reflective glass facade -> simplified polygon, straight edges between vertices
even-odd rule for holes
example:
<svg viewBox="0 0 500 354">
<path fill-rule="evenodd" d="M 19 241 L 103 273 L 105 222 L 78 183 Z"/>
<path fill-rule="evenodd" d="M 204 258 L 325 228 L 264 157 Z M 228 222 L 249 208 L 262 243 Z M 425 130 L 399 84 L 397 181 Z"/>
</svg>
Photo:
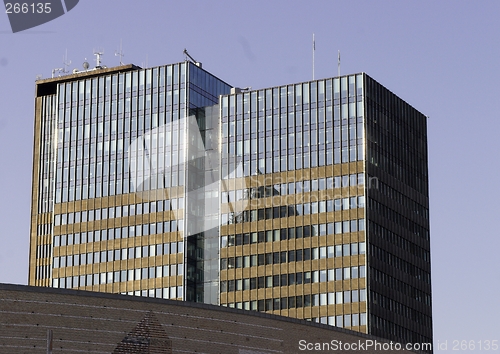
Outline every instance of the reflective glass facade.
<svg viewBox="0 0 500 354">
<path fill-rule="evenodd" d="M 368 326 L 365 194 L 365 141 L 364 76 L 360 74 L 224 96 L 221 101 L 222 137 L 222 150 L 244 162 L 243 177 L 234 179 L 234 188 L 222 193 L 222 216 L 227 222 L 221 228 L 221 305 L 275 313 L 348 328 L 367 333 Z M 249 199 L 249 209 L 235 214 L 225 200 Z M 230 169 L 234 160 L 221 165 Z M 246 188 L 241 188 L 241 180 L 246 180 Z"/>
<path fill-rule="evenodd" d="M 148 69 L 141 69 L 132 65 L 117 68 L 97 70 L 38 82 L 36 102 L 33 205 L 29 283 L 35 285 L 72 288 L 168 298 L 184 299 L 185 241 L 185 186 L 188 179 L 185 167 L 179 160 L 190 150 L 186 140 L 187 128 L 181 121 L 194 109 L 218 103 L 219 95 L 230 91 L 228 85 L 190 62 Z M 143 150 L 130 148 L 138 141 L 147 147 L 147 161 L 141 154 Z M 145 165 L 160 173 L 147 175 Z"/>
<path fill-rule="evenodd" d="M 426 117 L 364 73 L 252 91 L 231 90 L 230 86 L 192 63 L 188 62 L 142 70 L 132 65 L 41 81 L 37 83 L 30 274 L 30 284 L 187 300 L 271 313 L 324 323 L 403 342 L 432 342 Z"/>
<path fill-rule="evenodd" d="M 221 305 L 266 312 L 310 320 L 372 334 L 402 342 L 432 342 L 426 118 L 420 113 L 365 74 L 358 74 L 223 96 L 221 100 L 221 149 L 230 157 L 222 163 L 223 174 L 241 162 L 244 167 L 242 173 L 228 182 L 229 190 L 221 192 Z M 248 208 L 242 212 L 233 211 L 234 200 L 248 200 Z"/>
</svg>

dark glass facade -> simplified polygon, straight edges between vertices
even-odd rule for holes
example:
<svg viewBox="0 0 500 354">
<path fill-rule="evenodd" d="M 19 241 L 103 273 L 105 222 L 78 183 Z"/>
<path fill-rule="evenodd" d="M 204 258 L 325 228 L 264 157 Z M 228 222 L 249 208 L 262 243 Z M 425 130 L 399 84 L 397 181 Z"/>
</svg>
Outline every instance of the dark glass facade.
<svg viewBox="0 0 500 354">
<path fill-rule="evenodd" d="M 367 148 L 366 172 L 369 179 L 377 181 L 376 188 L 367 188 L 367 212 L 369 279 L 368 283 L 370 307 L 370 333 L 387 337 L 402 342 L 418 343 L 432 341 L 431 285 L 430 264 L 429 216 L 427 153 L 427 121 L 426 117 L 371 78 L 366 76 Z"/>
</svg>

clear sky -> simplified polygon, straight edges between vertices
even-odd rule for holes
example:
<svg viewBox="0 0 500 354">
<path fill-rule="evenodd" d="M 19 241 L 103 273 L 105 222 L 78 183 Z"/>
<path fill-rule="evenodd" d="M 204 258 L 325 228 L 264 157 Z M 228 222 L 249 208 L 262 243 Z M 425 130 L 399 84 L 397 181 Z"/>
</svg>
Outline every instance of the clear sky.
<svg viewBox="0 0 500 354">
<path fill-rule="evenodd" d="M 93 49 L 104 50 L 103 64 L 109 67 L 119 65 L 119 57 L 114 55 L 122 42 L 124 62 L 148 67 L 183 61 L 184 48 L 209 71 L 234 86 L 260 88 L 312 80 L 312 34 L 316 39 L 315 79 L 337 76 L 337 51 L 341 50 L 341 74 L 365 72 L 429 117 L 428 124 L 429 147 L 431 238 L 434 331 L 435 343 L 448 341 L 448 350 L 453 349 L 453 340 L 475 341 L 476 351 L 480 340 L 500 340 L 498 319 L 500 315 L 500 234 L 498 227 L 500 189 L 498 185 L 500 140 L 499 84 L 500 80 L 500 1 L 450 1 L 341 1 L 255 0 L 249 1 L 81 0 L 75 8 L 63 16 L 33 29 L 13 34 L 4 10 L 0 11 L 0 282 L 27 284 L 28 263 L 35 76 L 51 77 L 52 69 L 62 67 L 64 54 L 72 63 L 68 69 L 81 68 L 85 59 L 94 64 Z"/>
</svg>

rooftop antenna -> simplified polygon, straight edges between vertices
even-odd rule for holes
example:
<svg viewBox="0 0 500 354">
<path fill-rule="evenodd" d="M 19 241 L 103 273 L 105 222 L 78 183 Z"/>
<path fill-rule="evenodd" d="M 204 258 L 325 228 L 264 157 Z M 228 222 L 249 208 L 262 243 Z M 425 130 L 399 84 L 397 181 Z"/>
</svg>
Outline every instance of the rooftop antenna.
<svg viewBox="0 0 500 354">
<path fill-rule="evenodd" d="M 339 78 L 341 74 L 340 67 L 341 63 L 340 50 L 338 50 L 338 74 Z"/>
<path fill-rule="evenodd" d="M 71 59 L 69 62 L 67 59 L 67 48 L 64 56 L 63 59 L 63 67 L 61 68 L 54 68 L 52 71 L 52 76 L 50 77 L 54 78 L 57 72 L 59 75 L 57 76 L 60 76 L 61 73 L 64 74 L 68 73 L 67 67 L 71 64 Z"/>
<path fill-rule="evenodd" d="M 120 40 L 120 46 L 119 51 L 115 51 L 115 56 L 119 56 L 120 58 L 120 63 L 119 61 L 120 66 L 125 64 L 122 62 L 122 58 L 124 55 L 122 51 L 122 40 Z"/>
<path fill-rule="evenodd" d="M 84 63 L 82 65 L 85 71 L 86 71 L 88 70 L 90 65 L 89 64 L 87 60 L 87 58 L 85 58 Z"/>
<path fill-rule="evenodd" d="M 201 68 L 202 67 L 202 63 L 197 61 L 188 53 L 187 49 L 184 49 L 183 53 L 186 57 L 185 59 L 187 62 L 188 58 L 189 58 L 191 62 L 192 62 L 197 66 Z"/>
<path fill-rule="evenodd" d="M 101 58 L 104 53 L 103 51 L 95 51 L 94 49 L 94 54 L 96 57 L 96 68 L 98 69 L 102 68 L 101 63 Z"/>
<path fill-rule="evenodd" d="M 61 74 L 59 73 L 64 72 L 64 69 L 62 68 L 56 68 L 52 70 L 52 78 L 54 78 L 55 74 L 57 73 Z"/>
<path fill-rule="evenodd" d="M 67 49 L 66 49 L 64 58 L 63 59 L 63 64 L 64 68 L 62 72 L 64 73 L 68 73 L 69 71 L 67 69 L 70 64 L 71 64 L 71 60 L 68 61 L 67 58 Z"/>
<path fill-rule="evenodd" d="M 313 32 L 312 49 L 312 80 L 316 79 L 315 78 L 315 36 Z"/>
</svg>

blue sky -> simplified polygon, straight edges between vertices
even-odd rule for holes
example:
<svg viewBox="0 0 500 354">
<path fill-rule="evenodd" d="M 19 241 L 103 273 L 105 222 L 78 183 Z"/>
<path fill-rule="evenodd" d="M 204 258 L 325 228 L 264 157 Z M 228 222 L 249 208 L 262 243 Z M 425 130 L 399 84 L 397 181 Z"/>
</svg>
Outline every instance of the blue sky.
<svg viewBox="0 0 500 354">
<path fill-rule="evenodd" d="M 499 1 L 314 1 L 279 0 L 267 1 L 196 1 L 80 0 L 79 4 L 65 15 L 33 29 L 12 34 L 6 13 L 0 14 L 0 282 L 26 284 L 28 264 L 34 105 L 34 85 L 36 76 L 50 77 L 52 69 L 62 67 L 64 52 L 72 62 L 68 69 L 81 68 L 85 59 L 94 64 L 93 49 L 104 50 L 103 63 L 109 67 L 119 65 L 119 58 L 114 55 L 122 42 L 124 62 L 148 67 L 183 61 L 184 48 L 209 71 L 234 86 L 260 88 L 310 80 L 312 76 L 312 33 L 316 39 L 315 79 L 337 75 L 337 50 L 341 51 L 341 74 L 365 72 L 428 116 L 433 304 L 435 343 L 448 341 L 448 350 L 452 350 L 453 340 L 475 341 L 477 347 L 479 340 L 500 340 L 498 329 L 500 281 L 499 233 L 497 223 L 500 190 L 498 186 L 500 117 L 498 103 L 500 75 Z"/>
</svg>

